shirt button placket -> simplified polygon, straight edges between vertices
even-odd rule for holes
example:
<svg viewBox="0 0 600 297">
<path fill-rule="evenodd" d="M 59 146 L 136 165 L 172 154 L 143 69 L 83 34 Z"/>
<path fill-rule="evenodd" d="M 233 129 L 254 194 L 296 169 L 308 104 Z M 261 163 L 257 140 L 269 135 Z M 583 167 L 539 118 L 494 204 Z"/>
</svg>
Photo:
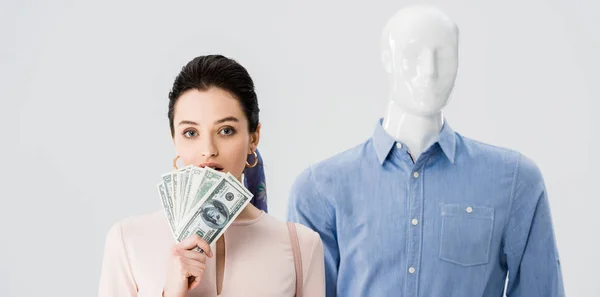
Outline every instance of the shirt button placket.
<svg viewBox="0 0 600 297">
<path fill-rule="evenodd" d="M 420 221 L 422 212 L 423 198 L 422 196 L 423 192 L 422 171 L 420 172 L 417 164 L 413 169 L 410 180 L 409 188 L 409 218 L 411 218 L 409 222 L 408 239 L 409 241 L 407 255 L 407 265 L 406 296 L 416 296 L 418 290 L 417 286 L 418 282 L 418 275 L 417 271 L 419 267 L 420 252 L 421 252 L 422 225 Z"/>
</svg>

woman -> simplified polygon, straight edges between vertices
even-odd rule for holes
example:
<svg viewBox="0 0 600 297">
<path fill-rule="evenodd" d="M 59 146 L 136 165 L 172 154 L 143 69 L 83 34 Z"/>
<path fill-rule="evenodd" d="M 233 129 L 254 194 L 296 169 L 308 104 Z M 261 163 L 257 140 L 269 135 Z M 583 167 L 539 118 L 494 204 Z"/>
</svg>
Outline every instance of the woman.
<svg viewBox="0 0 600 297">
<path fill-rule="evenodd" d="M 99 289 L 99 297 L 141 296 L 189 297 L 198 296 L 293 296 L 297 294 L 296 279 L 299 275 L 303 279 L 298 282 L 305 296 L 325 296 L 323 245 L 317 233 L 301 225 L 294 224 L 298 237 L 290 236 L 288 224 L 273 217 L 250 202 L 218 241 L 210 246 L 197 235 L 193 235 L 175 244 L 166 218 L 162 209 L 151 214 L 126 218 L 112 226 L 107 235 Z M 245 169 L 253 166 L 257 157 L 256 150 L 260 137 L 259 110 L 253 82 L 245 68 L 233 60 L 219 55 L 196 57 L 184 67 L 176 78 L 169 96 L 169 106 L 168 115 L 173 142 L 177 153 L 176 160 L 184 165 L 208 166 L 224 172 L 229 172 L 240 180 Z M 293 238 L 297 238 L 300 257 L 299 263 L 294 263 Z M 251 190 L 265 190 L 260 186 L 252 186 Z M 194 250 L 198 245 L 205 253 Z"/>
</svg>

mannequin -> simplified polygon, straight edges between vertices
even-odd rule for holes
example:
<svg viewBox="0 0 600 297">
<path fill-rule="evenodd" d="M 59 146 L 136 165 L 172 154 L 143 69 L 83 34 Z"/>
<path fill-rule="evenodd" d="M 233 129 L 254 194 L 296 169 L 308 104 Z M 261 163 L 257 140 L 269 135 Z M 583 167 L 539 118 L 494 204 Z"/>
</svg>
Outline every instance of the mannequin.
<svg viewBox="0 0 600 297">
<path fill-rule="evenodd" d="M 458 70 L 458 26 L 438 9 L 431 6 L 417 5 L 400 9 L 384 26 L 381 42 L 381 58 L 390 83 L 387 107 L 383 118 L 378 119 L 371 137 L 360 144 L 310 166 L 299 174 L 292 186 L 288 206 L 288 219 L 302 224 L 318 232 L 324 246 L 326 286 L 327 297 L 374 296 L 458 296 L 481 297 L 496 296 L 525 297 L 533 296 L 564 297 L 561 268 L 553 228 L 547 192 L 541 172 L 533 160 L 513 150 L 473 140 L 454 131 L 443 114 L 453 89 Z"/>
<path fill-rule="evenodd" d="M 388 22 L 383 31 L 381 43 L 382 49 L 382 61 L 389 78 L 390 89 L 387 107 L 382 125 L 385 131 L 395 139 L 407 146 L 413 161 L 417 160 L 421 154 L 437 140 L 443 124 L 443 109 L 447 103 L 453 88 L 458 68 L 458 29 L 455 23 L 436 7 L 419 5 L 406 8 L 395 14 Z"/>
</svg>

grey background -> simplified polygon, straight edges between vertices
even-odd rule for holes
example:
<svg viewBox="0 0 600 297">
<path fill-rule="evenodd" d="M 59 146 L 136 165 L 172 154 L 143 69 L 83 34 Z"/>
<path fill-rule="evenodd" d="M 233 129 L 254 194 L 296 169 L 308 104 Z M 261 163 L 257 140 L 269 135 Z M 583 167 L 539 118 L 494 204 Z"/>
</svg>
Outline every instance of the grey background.
<svg viewBox="0 0 600 297">
<path fill-rule="evenodd" d="M 0 65 L 2 197 L 0 209 L 0 296 L 92 296 L 96 294 L 105 235 L 111 224 L 124 217 L 161 209 L 154 185 L 162 172 L 169 171 L 174 154 L 166 118 L 168 89 L 181 66 L 193 57 L 208 53 L 221 53 L 234 58 L 248 68 L 257 86 L 264 132 L 259 147 L 265 159 L 270 213 L 284 220 L 288 191 L 295 177 L 305 167 L 366 140 L 384 109 L 388 89 L 379 55 L 379 36 L 385 22 L 397 9 L 417 1 L 282 1 L 2 1 L 0 8 Z M 547 183 L 568 296 L 600 296 L 600 284 L 597 269 L 600 265 L 599 198 L 598 190 L 600 159 L 595 151 L 599 144 L 597 86 L 599 64 L 598 1 L 531 1 L 433 1 L 458 23 L 461 31 L 460 68 L 455 91 L 445 114 L 451 125 L 461 134 L 487 143 L 517 149 L 537 162 Z"/>
</svg>

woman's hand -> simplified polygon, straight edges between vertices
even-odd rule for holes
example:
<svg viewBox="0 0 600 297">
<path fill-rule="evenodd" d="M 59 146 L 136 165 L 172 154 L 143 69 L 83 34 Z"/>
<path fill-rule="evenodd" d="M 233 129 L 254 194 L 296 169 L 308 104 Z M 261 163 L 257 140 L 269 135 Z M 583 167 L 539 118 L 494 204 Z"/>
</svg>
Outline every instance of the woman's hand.
<svg viewBox="0 0 600 297">
<path fill-rule="evenodd" d="M 206 267 L 206 256 L 212 257 L 213 255 L 208 244 L 197 234 L 193 234 L 182 241 L 176 244 L 172 247 L 168 265 L 165 285 L 163 292 L 163 297 L 186 297 L 188 291 L 193 289 L 199 285 Z M 192 249 L 199 247 L 204 253 Z"/>
</svg>

